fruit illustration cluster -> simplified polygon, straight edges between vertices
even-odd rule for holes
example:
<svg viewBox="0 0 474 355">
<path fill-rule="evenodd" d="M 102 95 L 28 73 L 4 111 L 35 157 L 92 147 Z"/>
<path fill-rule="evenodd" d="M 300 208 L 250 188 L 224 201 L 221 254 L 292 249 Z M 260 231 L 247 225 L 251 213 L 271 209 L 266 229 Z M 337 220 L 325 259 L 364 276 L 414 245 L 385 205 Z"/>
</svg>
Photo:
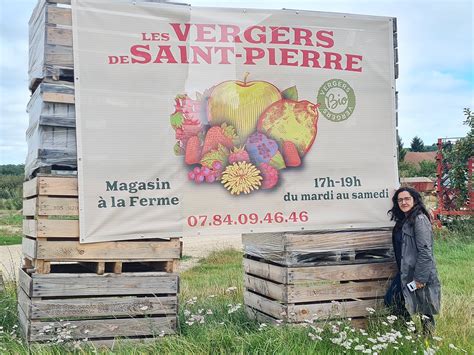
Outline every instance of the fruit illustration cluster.
<svg viewBox="0 0 474 355">
<path fill-rule="evenodd" d="M 184 156 L 184 162 L 189 167 L 188 176 L 189 180 L 197 184 L 206 183 L 220 183 L 233 195 L 247 194 L 262 189 L 273 189 L 278 183 L 285 168 L 299 167 L 305 155 L 309 152 L 317 134 L 318 105 L 305 100 L 299 101 L 296 86 L 282 91 L 271 83 L 264 81 L 247 81 L 248 72 L 243 81 L 226 81 L 216 85 L 193 99 L 186 94 L 177 95 L 175 99 L 175 110 L 170 116 L 171 125 L 175 131 L 176 143 L 174 149 L 175 154 Z"/>
</svg>

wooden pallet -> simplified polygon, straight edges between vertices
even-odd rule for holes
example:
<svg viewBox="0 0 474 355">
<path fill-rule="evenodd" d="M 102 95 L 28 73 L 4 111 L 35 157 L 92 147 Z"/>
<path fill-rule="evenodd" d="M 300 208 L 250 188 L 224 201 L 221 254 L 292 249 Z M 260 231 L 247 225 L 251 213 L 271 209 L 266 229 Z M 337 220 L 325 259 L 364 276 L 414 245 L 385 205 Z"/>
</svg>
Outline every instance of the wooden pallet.
<svg viewBox="0 0 474 355">
<path fill-rule="evenodd" d="M 143 268 L 138 271 L 153 270 L 172 272 L 177 269 L 178 261 L 182 253 L 182 244 L 179 238 L 135 240 L 80 244 L 79 239 L 78 196 L 77 178 L 72 176 L 38 176 L 33 179 L 24 183 L 23 192 L 24 201 L 23 206 L 23 232 L 24 236 L 22 244 L 23 254 L 25 258 L 24 267 L 39 273 L 47 273 L 54 272 L 55 266 L 65 262 L 79 264 L 100 274 L 110 270 L 118 273 L 130 270 L 137 270 L 137 263 L 141 263 Z"/>
<path fill-rule="evenodd" d="M 86 338 L 94 342 L 109 342 L 118 337 L 142 340 L 165 334 L 172 334 L 176 333 L 179 283 L 179 279 L 176 274 L 157 272 L 99 275 L 88 273 L 70 273 L 65 268 L 65 272 L 45 275 L 35 273 L 29 274 L 22 269 L 19 276 L 18 309 L 21 328 L 28 342 L 39 342 L 56 341 L 61 331 L 70 331 L 71 340 Z"/>
<path fill-rule="evenodd" d="M 387 229 L 377 230 L 338 231 L 324 232 L 294 232 L 243 234 L 244 253 L 257 258 L 262 258 L 268 261 L 283 265 L 301 265 L 350 264 L 393 261 L 393 253 L 391 237 L 391 231 Z"/>
</svg>

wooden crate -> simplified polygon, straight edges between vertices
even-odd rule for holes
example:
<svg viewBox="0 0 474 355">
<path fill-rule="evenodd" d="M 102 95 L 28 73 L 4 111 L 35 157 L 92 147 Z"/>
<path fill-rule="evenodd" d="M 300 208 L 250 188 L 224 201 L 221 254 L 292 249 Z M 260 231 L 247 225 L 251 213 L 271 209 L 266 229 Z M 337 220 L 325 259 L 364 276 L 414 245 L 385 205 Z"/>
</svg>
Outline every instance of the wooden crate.
<svg viewBox="0 0 474 355">
<path fill-rule="evenodd" d="M 113 342 L 114 338 L 131 338 L 137 340 L 142 340 L 160 335 L 176 334 L 179 281 L 177 274 L 158 272 L 113 274 L 98 275 L 90 273 L 70 273 L 70 265 L 64 265 L 62 272 L 44 275 L 35 273 L 29 274 L 22 269 L 19 276 L 18 309 L 21 329 L 28 342 L 54 342 L 61 337 L 57 334 L 69 332 L 70 340 L 90 339 L 89 341 L 102 343 Z"/>
<path fill-rule="evenodd" d="M 311 233 L 298 234 L 294 233 L 278 233 L 270 235 L 244 235 L 243 240 L 245 253 L 244 260 L 244 301 L 248 315 L 252 318 L 268 323 L 277 323 L 281 321 L 298 324 L 316 319 L 323 320 L 337 318 L 351 318 L 355 326 L 363 326 L 369 313 L 367 308 L 379 308 L 383 303 L 383 298 L 390 282 L 397 270 L 393 257 L 389 231 L 384 230 L 374 231 Z M 343 255 L 350 255 L 346 260 Z"/>
<path fill-rule="evenodd" d="M 32 93 L 43 79 L 73 81 L 73 58 L 72 35 L 72 23 L 70 7 L 60 7 L 55 3 L 64 3 L 64 1 L 52 0 L 40 0 L 34 10 L 29 22 L 29 86 Z"/>
<path fill-rule="evenodd" d="M 47 273 L 54 272 L 55 265 L 66 262 L 73 262 L 92 269 L 100 274 L 112 269 L 117 273 L 128 270 L 157 270 L 170 272 L 176 270 L 179 259 L 182 253 L 182 245 L 180 238 L 154 239 L 106 242 L 86 244 L 79 243 L 78 196 L 77 177 L 43 176 L 39 176 L 24 183 L 23 192 L 24 201 L 23 206 L 23 232 L 24 236 L 22 244 L 23 254 L 25 258 L 25 268 L 40 273 Z M 137 268 L 137 263 L 142 264 L 143 269 Z"/>
<path fill-rule="evenodd" d="M 30 99 L 27 110 L 29 114 L 29 127 L 26 133 L 28 145 L 28 153 L 25 165 L 25 176 L 29 178 L 33 177 L 41 168 L 48 167 L 54 167 L 65 168 L 75 170 L 77 167 L 77 156 L 75 122 L 74 87 L 69 83 L 58 82 L 53 84 L 41 82 Z"/>
</svg>

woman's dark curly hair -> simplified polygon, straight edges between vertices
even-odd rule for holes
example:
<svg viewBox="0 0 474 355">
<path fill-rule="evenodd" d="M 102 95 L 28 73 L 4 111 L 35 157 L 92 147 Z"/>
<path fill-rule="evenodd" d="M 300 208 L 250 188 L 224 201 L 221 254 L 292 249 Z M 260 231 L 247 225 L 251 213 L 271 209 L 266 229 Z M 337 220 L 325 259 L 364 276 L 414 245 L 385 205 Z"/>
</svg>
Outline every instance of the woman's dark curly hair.
<svg viewBox="0 0 474 355">
<path fill-rule="evenodd" d="M 414 221 L 417 215 L 421 213 L 425 214 L 431 222 L 431 217 L 424 204 L 421 196 L 419 192 L 412 188 L 408 187 L 400 187 L 395 193 L 392 198 L 393 206 L 388 212 L 390 215 L 391 219 L 397 223 L 404 221 L 406 219 L 410 224 L 414 224 Z M 410 194 L 414 200 L 414 206 L 406 217 L 405 213 L 400 209 L 398 202 L 398 195 L 404 191 Z"/>
</svg>

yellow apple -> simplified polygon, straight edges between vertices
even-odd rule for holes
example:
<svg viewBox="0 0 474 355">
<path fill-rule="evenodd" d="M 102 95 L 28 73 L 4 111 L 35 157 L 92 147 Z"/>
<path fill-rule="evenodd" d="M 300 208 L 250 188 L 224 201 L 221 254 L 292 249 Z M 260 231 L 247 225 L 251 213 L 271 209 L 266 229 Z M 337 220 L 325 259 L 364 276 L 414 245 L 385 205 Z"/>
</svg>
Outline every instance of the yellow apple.
<svg viewBox="0 0 474 355">
<path fill-rule="evenodd" d="M 241 144 L 243 144 L 250 135 L 256 131 L 257 123 L 260 116 L 271 104 L 278 101 L 282 98 L 279 89 L 267 82 L 263 81 L 253 81 L 247 82 L 248 73 L 245 74 L 244 81 L 226 81 L 219 84 L 213 88 L 208 101 L 208 107 L 209 123 L 212 125 L 219 125 L 223 123 L 227 123 L 235 128 Z"/>
</svg>

